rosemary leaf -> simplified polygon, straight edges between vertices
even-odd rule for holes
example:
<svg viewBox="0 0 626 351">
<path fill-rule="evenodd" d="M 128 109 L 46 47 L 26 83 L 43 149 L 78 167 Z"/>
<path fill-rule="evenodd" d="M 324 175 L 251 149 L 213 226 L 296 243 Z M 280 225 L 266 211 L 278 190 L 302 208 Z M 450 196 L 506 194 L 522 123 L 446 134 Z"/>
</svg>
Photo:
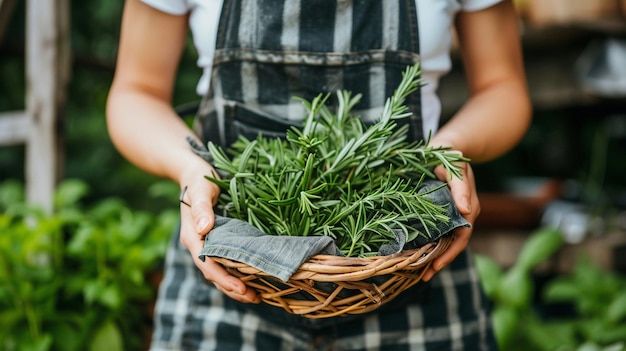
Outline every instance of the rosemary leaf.
<svg viewBox="0 0 626 351">
<path fill-rule="evenodd" d="M 210 142 L 208 146 L 222 179 L 206 177 L 222 189 L 219 206 L 226 215 L 245 220 L 266 233 L 276 235 L 323 235 L 332 237 L 344 255 L 361 257 L 375 255 L 380 247 L 402 233 L 412 240 L 419 235 L 431 236 L 439 223 L 447 223 L 446 206 L 435 205 L 428 196 L 429 192 L 419 192 L 423 180 L 435 178 L 432 169 L 441 164 L 452 177 L 461 177 L 459 163 L 469 160 L 443 147 L 430 147 L 427 142 L 408 142 L 408 125 L 395 122 L 412 115 L 404 102 L 406 97 L 417 91 L 421 83 L 419 65 L 414 65 L 407 68 L 399 85 L 392 96 L 387 99 L 378 121 L 370 126 L 351 113 L 362 97 L 343 90 L 336 93 L 336 109 L 332 110 L 326 105 L 332 95 L 320 94 L 311 101 L 300 99 L 308 113 L 301 128 L 292 127 L 287 131 L 285 139 L 260 136 L 251 141 L 241 137 L 228 149 L 231 158 L 217 145 Z M 419 231 L 414 225 L 419 222 L 424 229 Z"/>
</svg>

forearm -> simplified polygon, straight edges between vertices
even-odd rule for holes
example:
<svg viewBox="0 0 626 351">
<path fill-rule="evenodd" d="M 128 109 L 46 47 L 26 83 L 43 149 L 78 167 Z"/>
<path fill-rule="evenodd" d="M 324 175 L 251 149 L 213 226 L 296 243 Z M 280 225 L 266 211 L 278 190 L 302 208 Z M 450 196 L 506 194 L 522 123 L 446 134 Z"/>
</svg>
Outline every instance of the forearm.
<svg viewBox="0 0 626 351">
<path fill-rule="evenodd" d="M 431 141 L 435 144 L 449 146 L 460 151 L 474 162 L 485 162 L 502 155 L 518 143 L 528 128 L 531 118 L 531 106 L 528 95 L 522 56 L 516 13 L 511 1 L 505 1 L 481 11 L 460 13 L 455 21 L 470 94 L 469 99 L 453 118 L 444 125 Z"/>
<path fill-rule="evenodd" d="M 110 135 L 114 144 L 123 156 L 138 167 L 154 175 L 180 182 L 184 172 L 195 164 L 201 165 L 204 161 L 191 152 L 185 138 L 193 133 L 182 120 L 175 113 L 168 103 L 139 90 L 122 87 L 118 87 L 114 85 L 111 91 L 107 105 L 107 123 Z"/>
<path fill-rule="evenodd" d="M 531 109 L 524 81 L 513 79 L 495 83 L 472 96 L 467 102 L 432 138 L 431 144 L 448 146 L 460 151 L 474 162 L 483 162 L 491 160 L 500 156 L 508 151 L 518 143 L 525 133 L 531 121 Z"/>
<path fill-rule="evenodd" d="M 194 165 L 210 169 L 207 163 L 191 152 L 185 140 L 185 136 L 193 134 L 183 120 L 178 117 L 171 106 L 171 100 L 178 64 L 186 38 L 187 26 L 187 15 L 170 15 L 155 9 L 138 0 L 127 0 L 124 7 L 119 48 L 115 75 L 107 101 L 107 127 L 113 143 L 123 156 L 141 169 L 160 177 L 168 178 L 180 183 L 186 173 L 191 173 Z"/>
</svg>

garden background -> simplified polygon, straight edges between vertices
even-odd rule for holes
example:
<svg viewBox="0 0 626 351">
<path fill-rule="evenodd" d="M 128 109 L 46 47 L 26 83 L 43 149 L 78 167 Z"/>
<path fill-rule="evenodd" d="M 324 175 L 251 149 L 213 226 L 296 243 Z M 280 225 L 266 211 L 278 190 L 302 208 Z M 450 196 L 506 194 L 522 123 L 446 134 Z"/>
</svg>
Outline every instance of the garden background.
<svg viewBox="0 0 626 351">
<path fill-rule="evenodd" d="M 626 34 L 624 2 L 610 0 L 548 1 L 516 1 L 523 19 L 524 51 L 534 109 L 534 122 L 521 144 L 501 159 L 475 167 L 483 209 L 473 243 L 485 289 L 494 302 L 496 331 L 504 350 L 624 350 L 626 344 L 625 213 L 626 90 L 620 90 L 626 83 L 626 57 L 622 51 Z M 178 186 L 146 174 L 132 166 L 115 151 L 106 133 L 104 107 L 114 68 L 123 1 L 71 1 L 70 36 L 72 61 L 67 103 L 61 130 L 65 158 L 62 181 L 56 192 L 54 213 L 46 213 L 24 203 L 24 146 L 0 147 L 0 350 L 143 350 L 151 329 L 151 309 L 166 244 L 177 222 Z M 24 76 L 25 1 L 17 1 L 0 46 L 0 111 L 24 109 L 26 83 Z M 194 87 L 199 76 L 192 42 L 188 40 L 179 72 L 174 99 L 176 107 L 197 100 Z M 445 120 L 459 107 L 466 95 L 458 54 L 453 53 L 454 69 L 441 85 Z M 597 90 L 598 84 L 613 90 Z M 610 64 L 617 59 L 624 66 Z"/>
</svg>

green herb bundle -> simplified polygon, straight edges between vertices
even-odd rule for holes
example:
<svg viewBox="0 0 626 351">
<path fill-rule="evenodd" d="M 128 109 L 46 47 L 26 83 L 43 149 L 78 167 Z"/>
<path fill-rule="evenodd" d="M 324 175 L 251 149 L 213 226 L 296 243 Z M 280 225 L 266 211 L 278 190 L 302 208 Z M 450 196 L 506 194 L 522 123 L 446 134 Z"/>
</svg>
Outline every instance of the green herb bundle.
<svg viewBox="0 0 626 351">
<path fill-rule="evenodd" d="M 360 95 L 353 96 L 347 91 L 337 91 L 338 106 L 334 113 L 325 105 L 329 95 L 319 96 L 310 102 L 301 100 L 309 112 L 301 128 L 288 129 L 286 139 L 261 137 L 251 140 L 241 137 L 230 147 L 230 158 L 224 150 L 209 141 L 208 148 L 214 159 L 214 165 L 222 175 L 221 179 L 214 177 L 206 177 L 221 188 L 220 203 L 226 216 L 244 220 L 268 234 L 300 236 L 321 235 L 331 236 L 343 254 L 349 257 L 375 255 L 382 244 L 387 243 L 396 236 L 395 232 L 402 231 L 410 241 L 421 235 L 430 236 L 438 223 L 449 221 L 445 207 L 432 203 L 425 192 L 418 192 L 425 178 L 435 178 L 432 168 L 442 164 L 452 176 L 461 177 L 456 162 L 468 160 L 442 147 L 429 147 L 425 142 L 411 142 L 407 140 L 408 124 L 400 126 L 395 122 L 411 115 L 404 103 L 406 97 L 417 90 L 421 82 L 418 64 L 407 68 L 400 84 L 392 96 L 387 100 L 380 118 L 376 123 L 368 126 L 357 116 L 351 115 L 351 110 L 359 101 Z M 421 226 L 410 225 L 421 222 Z"/>
</svg>

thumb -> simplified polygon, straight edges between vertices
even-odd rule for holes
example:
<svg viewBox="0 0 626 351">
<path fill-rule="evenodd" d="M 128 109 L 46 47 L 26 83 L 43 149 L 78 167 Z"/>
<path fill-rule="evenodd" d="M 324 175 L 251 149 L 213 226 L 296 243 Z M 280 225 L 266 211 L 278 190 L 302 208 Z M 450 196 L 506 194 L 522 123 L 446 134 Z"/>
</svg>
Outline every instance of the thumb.
<svg viewBox="0 0 626 351">
<path fill-rule="evenodd" d="M 468 169 L 467 164 L 463 163 L 461 166 L 461 170 L 462 178 L 453 177 L 442 165 L 437 166 L 434 171 L 437 177 L 442 181 L 447 183 L 457 208 L 461 214 L 466 215 L 471 213 L 471 196 L 472 192 L 469 180 Z"/>
<path fill-rule="evenodd" d="M 452 196 L 459 211 L 462 215 L 467 215 L 472 212 L 471 201 L 471 189 L 467 183 L 459 179 L 453 179 L 447 184 L 449 184 Z"/>
<path fill-rule="evenodd" d="M 196 201 L 192 201 L 191 206 L 191 211 L 192 217 L 197 233 L 201 235 L 205 235 L 214 227 L 215 217 L 211 201 L 201 199 Z"/>
</svg>

